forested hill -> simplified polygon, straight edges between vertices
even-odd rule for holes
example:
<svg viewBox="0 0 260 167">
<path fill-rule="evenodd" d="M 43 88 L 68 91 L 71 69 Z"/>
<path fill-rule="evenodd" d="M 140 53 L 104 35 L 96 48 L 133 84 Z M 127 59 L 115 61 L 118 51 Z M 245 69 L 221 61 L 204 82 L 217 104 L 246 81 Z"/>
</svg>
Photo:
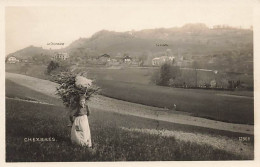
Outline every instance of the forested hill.
<svg viewBox="0 0 260 167">
<path fill-rule="evenodd" d="M 223 53 L 236 51 L 243 52 L 249 52 L 253 56 L 253 31 L 249 29 L 242 29 L 225 26 L 215 26 L 214 28 L 210 28 L 203 24 L 197 23 L 199 24 L 187 24 L 182 27 L 166 28 L 148 29 L 137 31 L 117 32 L 105 30 L 100 31 L 94 34 L 89 38 L 81 38 L 73 42 L 66 48 L 59 50 L 47 50 L 42 48 L 31 46 L 8 55 L 8 56 L 12 55 L 20 58 L 51 55 L 56 51 L 61 51 L 68 52 L 70 56 L 89 57 L 95 57 L 105 53 L 109 54 L 112 56 L 121 56 L 127 53 L 129 56 L 138 57 L 145 54 L 149 57 L 154 57 L 159 56 L 168 49 L 171 49 L 173 55 L 177 55 L 179 54 L 191 56 L 203 56 L 223 54 Z"/>
<path fill-rule="evenodd" d="M 97 32 L 90 38 L 81 38 L 75 41 L 65 49 L 68 51 L 83 55 L 87 54 L 91 55 L 97 53 L 97 54 L 108 53 L 114 55 L 127 53 L 136 56 L 138 56 L 145 52 L 154 53 L 165 51 L 167 49 L 171 49 L 174 55 L 181 51 L 181 54 L 204 55 L 219 53 L 224 51 L 243 50 L 253 50 L 253 30 L 240 29 L 222 26 L 217 26 L 214 28 L 209 28 L 203 24 L 188 24 L 179 28 L 169 28 L 149 29 L 138 31 L 117 32 L 104 30 Z"/>
</svg>

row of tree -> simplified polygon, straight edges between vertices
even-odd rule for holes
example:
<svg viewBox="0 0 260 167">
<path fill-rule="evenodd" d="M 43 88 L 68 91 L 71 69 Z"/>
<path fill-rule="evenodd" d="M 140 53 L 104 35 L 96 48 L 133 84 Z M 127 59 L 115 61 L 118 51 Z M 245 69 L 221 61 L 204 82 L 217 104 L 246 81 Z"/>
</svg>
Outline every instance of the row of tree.
<svg viewBox="0 0 260 167">
<path fill-rule="evenodd" d="M 154 72 L 152 78 L 152 82 L 158 85 L 163 86 L 168 86 L 182 88 L 204 88 L 225 89 L 246 88 L 250 88 L 250 85 L 243 83 L 240 79 L 230 75 L 226 73 L 215 73 L 212 71 L 199 71 L 197 67 L 196 61 L 193 65 L 194 69 L 185 70 L 181 70 L 179 66 L 173 65 L 169 63 L 166 63 L 161 66 L 159 70 Z"/>
</svg>

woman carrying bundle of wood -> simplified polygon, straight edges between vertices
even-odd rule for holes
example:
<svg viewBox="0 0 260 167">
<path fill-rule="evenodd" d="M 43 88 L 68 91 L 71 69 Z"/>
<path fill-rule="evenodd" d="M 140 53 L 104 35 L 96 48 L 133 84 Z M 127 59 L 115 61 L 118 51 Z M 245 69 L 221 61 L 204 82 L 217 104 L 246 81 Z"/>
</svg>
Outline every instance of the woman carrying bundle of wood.
<svg viewBox="0 0 260 167">
<path fill-rule="evenodd" d="M 89 114 L 90 116 L 90 111 L 88 106 L 86 103 L 86 99 L 84 95 L 82 95 L 79 100 L 79 104 L 77 108 L 75 113 L 71 112 L 70 119 L 72 121 L 71 138 L 72 143 L 77 144 L 83 146 L 92 147 L 91 136 L 88 119 Z"/>
<path fill-rule="evenodd" d="M 55 77 L 55 81 L 60 85 L 57 89 L 57 95 L 59 95 L 63 101 L 64 105 L 69 108 L 70 112 L 70 125 L 67 126 L 71 127 L 71 139 L 72 143 L 82 146 L 92 147 L 91 136 L 88 118 L 89 114 L 90 116 L 90 111 L 88 105 L 86 104 L 89 99 L 93 94 L 97 94 L 99 88 L 94 85 L 93 86 L 92 80 L 88 79 L 85 77 L 78 74 L 78 75 L 71 73 L 67 73 L 65 74 L 61 74 Z"/>
</svg>

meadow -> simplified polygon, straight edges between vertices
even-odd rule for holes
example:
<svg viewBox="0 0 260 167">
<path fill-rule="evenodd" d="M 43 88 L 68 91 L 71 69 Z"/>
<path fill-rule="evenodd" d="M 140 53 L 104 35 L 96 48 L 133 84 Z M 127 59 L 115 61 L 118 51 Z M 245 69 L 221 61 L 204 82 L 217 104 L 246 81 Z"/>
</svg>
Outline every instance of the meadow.
<svg viewBox="0 0 260 167">
<path fill-rule="evenodd" d="M 66 126 L 68 122 L 67 111 L 61 104 L 58 99 L 53 99 L 24 87 L 6 80 L 6 96 L 9 97 L 23 99 L 25 92 L 27 97 L 38 99 L 56 104 L 54 105 L 39 104 L 12 99 L 6 99 L 6 162 L 59 162 L 82 161 L 145 161 L 188 160 L 237 160 L 248 159 L 248 157 L 235 155 L 220 149 L 214 148 L 208 145 L 201 145 L 191 142 L 185 142 L 177 140 L 173 137 L 165 137 L 158 135 L 145 134 L 136 132 L 125 131 L 120 127 L 133 128 L 166 129 L 171 130 L 177 130 L 198 133 L 210 134 L 216 136 L 225 136 L 230 138 L 237 139 L 241 134 L 183 125 L 173 124 L 161 121 L 152 120 L 94 109 L 92 109 L 92 114 L 89 119 L 94 149 L 90 149 L 73 145 L 70 142 L 70 129 Z M 44 142 L 36 141 L 27 142 L 28 138 L 52 138 L 52 141 L 46 141 Z"/>
<path fill-rule="evenodd" d="M 18 63 L 14 64 L 6 64 L 5 69 L 6 72 L 16 73 L 30 76 L 43 79 L 49 79 L 49 77 L 46 73 L 47 66 L 45 65 L 28 64 L 23 63 Z"/>
<path fill-rule="evenodd" d="M 150 78 L 155 69 L 153 68 L 126 68 L 118 69 L 96 68 L 86 68 L 82 67 L 77 70 L 87 71 L 90 78 L 96 79 L 97 83 L 102 89 L 102 95 L 126 101 L 152 106 L 163 108 L 174 109 L 175 104 L 178 111 L 188 112 L 195 116 L 228 122 L 247 124 L 254 124 L 254 114 L 253 91 L 222 91 L 208 90 L 188 89 L 165 87 L 151 84 Z M 27 75 L 43 79 L 50 79 L 50 77 L 44 74 L 44 66 L 39 66 L 37 71 L 37 66 L 32 66 L 33 68 L 27 74 Z M 12 72 L 21 73 L 15 65 L 10 64 L 6 69 L 7 71 Z"/>
<path fill-rule="evenodd" d="M 102 94 L 106 96 L 127 101 L 152 106 L 171 109 L 174 109 L 174 103 L 177 107 L 176 110 L 181 111 L 192 113 L 194 117 L 195 116 L 201 117 L 228 122 L 237 123 L 250 124 L 254 124 L 254 109 L 253 100 L 252 96 L 240 96 L 249 92 L 230 92 L 216 91 L 204 90 L 182 89 L 166 87 L 162 87 L 150 85 L 150 86 L 140 84 L 136 84 L 124 82 L 118 82 L 106 80 L 100 80 L 96 83 L 103 89 Z"/>
</svg>

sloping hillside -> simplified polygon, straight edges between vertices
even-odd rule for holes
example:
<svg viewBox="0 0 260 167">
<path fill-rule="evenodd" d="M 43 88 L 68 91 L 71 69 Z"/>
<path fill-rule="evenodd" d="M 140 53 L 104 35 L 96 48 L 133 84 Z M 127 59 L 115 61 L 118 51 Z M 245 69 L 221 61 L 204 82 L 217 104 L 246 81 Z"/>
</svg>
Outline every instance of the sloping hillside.
<svg viewBox="0 0 260 167">
<path fill-rule="evenodd" d="M 250 30 L 239 29 L 228 27 L 219 27 L 211 29 L 202 24 L 188 24 L 180 28 L 169 28 L 149 29 L 138 31 L 117 32 L 104 30 L 100 31 L 96 33 L 90 38 L 82 38 L 74 42 L 65 49 L 69 51 L 77 49 L 82 49 L 82 54 L 87 53 L 87 51 L 94 51 L 98 53 L 109 53 L 113 54 L 124 53 L 131 53 L 137 56 L 141 53 L 146 51 L 153 52 L 157 52 L 164 51 L 167 49 L 172 49 L 173 54 L 177 54 L 181 49 L 181 53 L 189 53 L 193 55 L 204 55 L 217 53 L 226 51 L 235 50 L 239 50 L 243 49 L 248 48 L 252 49 L 253 37 L 253 32 Z M 159 47 L 155 44 L 166 44 L 169 46 L 163 47 Z"/>
<path fill-rule="evenodd" d="M 31 46 L 8 55 L 17 57 L 19 59 L 28 59 L 38 63 L 48 64 L 51 56 L 55 52 L 67 52 L 70 56 L 69 62 L 76 64 L 80 64 L 85 65 L 92 60 L 103 54 L 108 54 L 112 57 L 122 58 L 123 56 L 128 55 L 134 58 L 141 59 L 145 65 L 151 65 L 151 60 L 155 57 L 164 56 L 166 53 L 176 57 L 182 58 L 190 62 L 197 60 L 199 63 L 199 68 L 203 68 L 227 72 L 233 72 L 251 74 L 253 73 L 253 31 L 249 29 L 241 29 L 224 26 L 217 26 L 213 28 L 209 28 L 203 24 L 187 24 L 182 27 L 149 29 L 137 31 L 118 32 L 103 30 L 94 34 L 89 38 L 81 38 L 72 42 L 67 48 L 56 50 L 47 50 L 40 47 Z M 188 65 L 190 68 L 191 64 Z"/>
<path fill-rule="evenodd" d="M 155 56 L 157 53 L 165 51 L 167 49 L 171 49 L 173 54 L 180 54 L 199 55 L 201 56 L 211 54 L 222 53 L 226 51 L 239 50 L 243 50 L 248 49 L 253 51 L 253 31 L 248 29 L 240 29 L 222 26 L 217 26 L 214 28 L 209 28 L 203 24 L 188 24 L 181 27 L 148 29 L 137 31 L 118 32 L 103 30 L 94 34 L 89 38 L 81 38 L 73 42 L 67 47 L 61 50 L 48 50 L 38 47 L 30 46 L 9 55 L 14 55 L 19 58 L 22 57 L 31 57 L 36 56 L 49 55 L 56 51 L 64 51 L 68 52 L 73 56 L 99 56 L 100 54 L 107 53 L 111 54 L 115 56 L 126 53 L 130 54 L 137 57 L 141 55 L 145 52 L 149 52 L 148 56 Z M 167 46 L 159 47 L 158 44 L 167 44 Z"/>
<path fill-rule="evenodd" d="M 7 57 L 12 56 L 14 56 L 19 59 L 33 59 L 33 57 L 38 56 L 49 56 L 52 52 L 52 51 L 44 49 L 41 47 L 36 47 L 32 45 L 30 46 L 29 46 L 23 49 L 17 51 L 8 55 L 7 56 Z"/>
</svg>

